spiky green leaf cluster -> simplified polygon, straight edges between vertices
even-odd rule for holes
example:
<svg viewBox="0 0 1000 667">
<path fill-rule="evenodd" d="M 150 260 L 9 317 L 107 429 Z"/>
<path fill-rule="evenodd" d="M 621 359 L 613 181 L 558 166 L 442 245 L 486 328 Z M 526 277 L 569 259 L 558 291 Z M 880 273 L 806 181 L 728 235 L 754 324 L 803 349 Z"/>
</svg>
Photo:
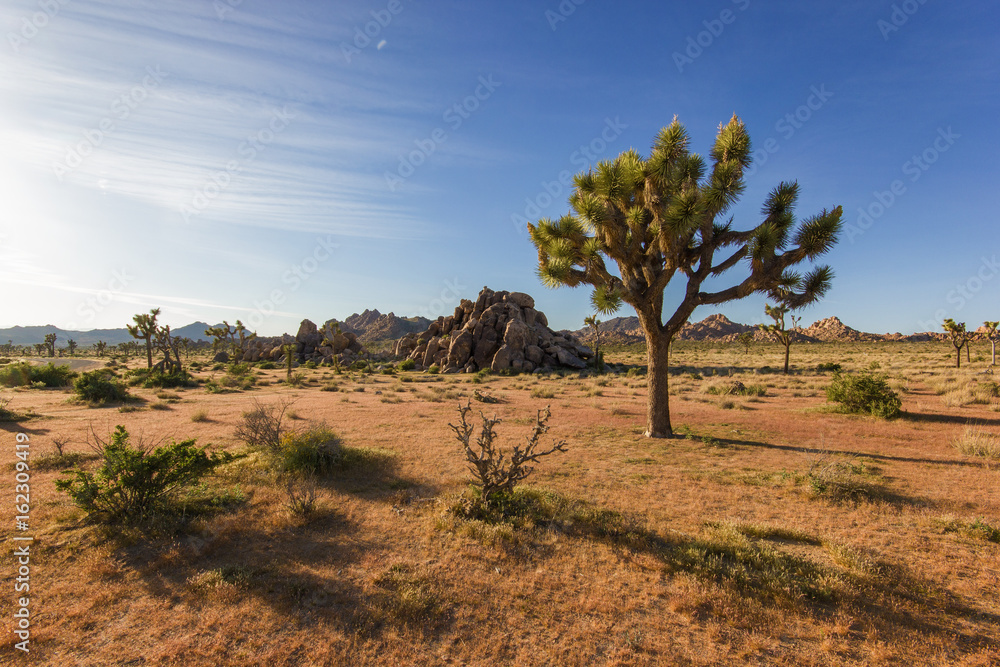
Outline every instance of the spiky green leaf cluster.
<svg viewBox="0 0 1000 667">
<path fill-rule="evenodd" d="M 612 314 L 624 302 L 633 305 L 641 316 L 674 333 L 696 307 L 746 297 L 753 293 L 765 294 L 787 308 L 797 308 L 817 300 L 828 290 L 833 273 L 828 266 L 817 267 L 801 275 L 790 268 L 829 252 L 840 233 L 842 210 L 839 206 L 797 223 L 794 213 L 800 190 L 795 182 L 782 182 L 767 196 L 757 225 L 744 231 L 734 231 L 729 213 L 745 189 L 744 172 L 751 163 L 751 142 L 745 126 L 736 116 L 720 127 L 708 160 L 689 151 L 690 136 L 676 118 L 657 135 L 648 159 L 629 149 L 614 159 L 603 161 L 575 178 L 575 189 L 569 200 L 571 212 L 556 221 L 545 218 L 527 226 L 539 256 L 538 276 L 548 287 L 593 285 L 593 307 L 602 314 Z M 666 324 L 662 323 L 662 294 L 678 270 L 687 277 L 688 285 L 682 304 Z M 747 275 L 735 286 L 715 292 L 701 291 L 704 280 L 719 275 L 742 265 Z M 725 257 L 716 261 L 715 252 L 725 248 Z"/>
</svg>

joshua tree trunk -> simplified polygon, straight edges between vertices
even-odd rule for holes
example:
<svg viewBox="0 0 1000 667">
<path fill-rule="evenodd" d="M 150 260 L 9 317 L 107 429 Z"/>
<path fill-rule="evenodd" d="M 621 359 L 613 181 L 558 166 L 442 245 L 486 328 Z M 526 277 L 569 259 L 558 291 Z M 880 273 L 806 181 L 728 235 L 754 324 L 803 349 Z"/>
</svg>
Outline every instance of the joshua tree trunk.
<svg viewBox="0 0 1000 667">
<path fill-rule="evenodd" d="M 670 419 L 669 402 L 669 349 L 673 336 L 661 330 L 656 318 L 640 316 L 647 346 L 647 429 L 645 433 L 646 437 L 668 438 L 673 436 Z"/>
<path fill-rule="evenodd" d="M 784 344 L 785 348 L 784 365 L 784 374 L 787 375 L 789 371 L 789 365 L 790 347 L 791 343 L 790 336 L 785 335 Z"/>
</svg>

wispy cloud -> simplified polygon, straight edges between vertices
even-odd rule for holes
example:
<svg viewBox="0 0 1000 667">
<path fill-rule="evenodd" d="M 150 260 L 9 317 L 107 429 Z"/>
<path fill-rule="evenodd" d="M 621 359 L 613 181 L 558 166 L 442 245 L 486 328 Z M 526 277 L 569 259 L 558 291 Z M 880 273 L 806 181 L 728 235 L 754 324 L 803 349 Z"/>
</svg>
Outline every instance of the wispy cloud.
<svg viewBox="0 0 1000 667">
<path fill-rule="evenodd" d="M 252 226 L 381 238 L 417 238 L 428 234 L 422 222 L 387 196 L 381 171 L 394 152 L 408 141 L 405 116 L 423 109 L 399 104 L 398 80 L 358 84 L 364 73 L 336 64 L 317 68 L 316 60 L 333 59 L 338 46 L 323 41 L 323 20 L 310 23 L 284 8 L 267 8 L 276 16 L 264 17 L 240 10 L 220 21 L 209 3 L 133 4 L 73 0 L 47 28 L 45 48 L 30 43 L 19 53 L 3 52 L 0 62 L 8 73 L 0 82 L 0 109 L 7 127 L 7 145 L 46 178 L 134 198 L 175 214 L 179 222 L 221 221 Z M 24 3 L 5 10 L 9 22 L 31 7 Z M 280 131 L 275 131 L 274 117 L 283 117 Z"/>
</svg>

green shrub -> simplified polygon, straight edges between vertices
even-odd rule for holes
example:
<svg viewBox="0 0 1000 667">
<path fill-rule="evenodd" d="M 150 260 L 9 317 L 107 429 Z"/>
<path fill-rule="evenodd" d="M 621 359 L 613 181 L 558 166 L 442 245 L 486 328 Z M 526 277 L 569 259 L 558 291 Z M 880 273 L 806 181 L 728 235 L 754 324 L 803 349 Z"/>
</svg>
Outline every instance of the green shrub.
<svg viewBox="0 0 1000 667">
<path fill-rule="evenodd" d="M 818 364 L 817 369 L 818 372 L 840 372 L 842 368 L 841 364 L 837 363 L 829 362 L 827 363 L 822 363 Z"/>
<path fill-rule="evenodd" d="M 843 374 L 835 372 L 831 383 L 826 389 L 827 401 L 840 403 L 847 412 L 867 414 L 888 419 L 896 418 L 900 415 L 902 402 L 897 393 L 893 391 L 886 380 L 885 376 L 866 371 L 856 374 Z"/>
<path fill-rule="evenodd" d="M 313 360 L 309 360 L 304 363 L 303 366 L 304 367 L 308 369 L 316 369 L 318 366 L 317 362 Z"/>
<path fill-rule="evenodd" d="M 102 404 L 108 402 L 123 402 L 132 398 L 125 383 L 121 380 L 111 371 L 107 369 L 100 369 L 83 373 L 74 383 L 74 391 L 80 399 L 90 403 Z"/>
<path fill-rule="evenodd" d="M 257 367 L 258 369 L 269 370 L 277 368 L 277 366 L 274 362 L 270 361 L 266 361 L 258 364 Z"/>
<path fill-rule="evenodd" d="M 9 365 L 0 370 L 0 384 L 9 387 L 28 386 L 31 382 L 31 365 L 24 362 Z"/>
<path fill-rule="evenodd" d="M 69 386 L 77 375 L 67 366 L 56 366 L 51 362 L 43 366 L 33 366 L 24 361 L 16 364 L 9 364 L 0 370 L 0 384 L 9 387 L 21 387 L 25 386 L 42 387 L 58 387 Z"/>
<path fill-rule="evenodd" d="M 70 386 L 77 376 L 76 372 L 70 370 L 69 366 L 56 366 L 51 362 L 43 366 L 36 366 L 31 368 L 31 379 L 33 383 L 42 382 L 47 387 L 61 387 Z"/>
<path fill-rule="evenodd" d="M 343 454 L 339 438 L 326 425 L 318 425 L 301 432 L 286 432 L 280 438 L 278 451 L 279 467 L 286 472 L 322 475 L 330 472 L 342 462 Z"/>
<path fill-rule="evenodd" d="M 130 386 L 141 386 L 145 388 L 169 388 L 197 386 L 197 383 L 191 374 L 183 370 L 166 373 L 159 369 L 140 368 L 127 371 L 125 375 Z"/>
<path fill-rule="evenodd" d="M 430 374 L 436 374 L 440 372 L 440 368 L 438 364 L 433 364 L 426 370 Z"/>
<path fill-rule="evenodd" d="M 131 446 L 126 428 L 119 425 L 107 442 L 99 442 L 100 465 L 95 473 L 79 470 L 71 471 L 71 476 L 56 481 L 56 488 L 70 495 L 75 504 L 90 515 L 108 523 L 117 523 L 137 521 L 165 508 L 173 495 L 213 470 L 217 466 L 235 458 L 229 453 L 207 455 L 205 448 L 197 448 L 193 439 L 173 443 L 153 449 Z"/>
<path fill-rule="evenodd" d="M 398 370 L 403 371 L 410 371 L 414 369 L 416 365 L 416 361 L 412 358 L 408 358 L 399 363 Z"/>
</svg>

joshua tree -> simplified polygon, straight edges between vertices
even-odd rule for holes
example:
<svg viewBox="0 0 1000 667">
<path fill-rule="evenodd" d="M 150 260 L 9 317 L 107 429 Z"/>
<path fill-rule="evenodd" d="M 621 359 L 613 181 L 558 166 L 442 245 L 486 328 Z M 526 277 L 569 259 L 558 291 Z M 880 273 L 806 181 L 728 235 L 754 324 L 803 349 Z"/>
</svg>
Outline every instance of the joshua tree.
<svg viewBox="0 0 1000 667">
<path fill-rule="evenodd" d="M 36 354 L 37 356 L 41 356 L 49 350 L 47 343 L 39 343 L 34 345 Z"/>
<path fill-rule="evenodd" d="M 792 340 L 791 335 L 792 331 L 798 328 L 798 324 L 801 318 L 791 315 L 789 317 L 793 326 L 789 329 L 785 328 L 785 315 L 789 313 L 789 308 L 782 306 L 772 306 L 765 304 L 765 313 L 774 320 L 774 324 L 767 325 L 763 324 L 759 325 L 763 330 L 769 333 L 784 345 L 785 350 L 784 363 L 784 374 L 788 375 L 789 364 L 790 348 Z"/>
<path fill-rule="evenodd" d="M 148 368 L 152 368 L 152 339 L 156 332 L 157 328 L 157 318 L 160 313 L 160 308 L 156 308 L 151 310 L 149 314 L 138 314 L 133 317 L 135 325 L 126 325 L 129 332 L 135 339 L 144 339 L 146 347 Z"/>
<path fill-rule="evenodd" d="M 290 384 L 291 380 L 294 357 L 296 350 L 296 344 L 287 344 L 282 347 L 285 356 L 286 368 L 286 382 Z"/>
<path fill-rule="evenodd" d="M 761 293 L 791 309 L 817 301 L 828 290 L 833 274 L 828 266 L 817 267 L 803 276 L 790 268 L 827 253 L 836 243 L 841 227 L 842 207 L 824 211 L 797 224 L 793 214 L 799 191 L 797 183 L 782 182 L 768 195 L 762 210 L 763 220 L 745 231 L 734 231 L 729 213 L 744 189 L 744 171 L 751 163 L 751 142 L 744 125 L 735 115 L 719 132 L 710 153 L 712 163 L 688 150 L 690 136 L 677 120 L 659 132 L 647 160 L 632 149 L 575 177 L 575 190 L 569 201 L 574 213 L 557 220 L 542 219 L 528 228 L 539 255 L 538 276 L 549 287 L 593 285 L 592 303 L 600 314 L 614 313 L 624 301 L 635 308 L 646 339 L 648 366 L 647 437 L 672 437 L 669 413 L 669 348 L 674 337 L 698 306 L 719 304 Z M 674 313 L 663 322 L 663 292 L 673 277 L 680 274 L 687 282 Z M 714 288 L 718 276 L 740 265 L 747 273 L 738 284 L 716 291 L 702 291 L 706 280 Z M 606 267 L 605 257 L 617 263 L 617 275 Z M 719 249 L 726 249 L 723 259 L 714 258 Z"/>
<path fill-rule="evenodd" d="M 960 368 L 960 354 L 963 347 L 967 345 L 972 336 L 971 332 L 967 332 L 965 323 L 956 323 L 953 319 L 949 318 L 944 320 L 943 327 L 949 335 L 952 343 L 956 350 L 956 368 Z"/>
<path fill-rule="evenodd" d="M 985 321 L 983 326 L 985 330 L 984 333 L 985 337 L 991 342 L 991 365 L 996 366 L 996 343 L 999 337 L 997 328 L 1000 321 Z"/>
<path fill-rule="evenodd" d="M 153 342 L 156 349 L 164 355 L 164 359 L 157 363 L 155 368 L 162 372 L 169 373 L 180 372 L 183 370 L 181 360 L 177 348 L 177 340 L 171 336 L 170 325 L 163 327 L 157 327 L 153 335 Z"/>
<path fill-rule="evenodd" d="M 600 328 L 601 320 L 598 319 L 596 314 L 584 318 L 584 324 L 593 328 L 595 339 L 595 351 L 594 360 L 595 368 L 599 371 L 603 371 L 603 359 L 600 350 Z"/>
<path fill-rule="evenodd" d="M 750 349 L 754 341 L 753 333 L 750 331 L 746 331 L 737 335 L 736 341 L 743 346 L 746 354 L 750 354 Z"/>
<path fill-rule="evenodd" d="M 96 353 L 98 357 L 103 357 L 107 348 L 107 343 L 99 340 L 94 346 Z"/>
<path fill-rule="evenodd" d="M 55 343 L 57 339 L 57 334 L 53 332 L 45 335 L 44 340 L 45 349 L 47 350 L 49 357 L 55 357 Z"/>
<path fill-rule="evenodd" d="M 69 351 L 69 356 L 73 356 L 78 345 L 76 341 L 70 338 L 67 342 L 67 347 Z"/>
<path fill-rule="evenodd" d="M 227 321 L 223 321 L 221 327 L 211 327 L 205 331 L 206 335 L 214 338 L 213 345 L 213 349 L 229 347 L 227 351 L 234 359 L 245 351 L 245 344 L 256 337 L 256 333 L 247 334 L 248 331 L 241 321 L 237 320 L 235 325 L 230 325 Z"/>
</svg>

